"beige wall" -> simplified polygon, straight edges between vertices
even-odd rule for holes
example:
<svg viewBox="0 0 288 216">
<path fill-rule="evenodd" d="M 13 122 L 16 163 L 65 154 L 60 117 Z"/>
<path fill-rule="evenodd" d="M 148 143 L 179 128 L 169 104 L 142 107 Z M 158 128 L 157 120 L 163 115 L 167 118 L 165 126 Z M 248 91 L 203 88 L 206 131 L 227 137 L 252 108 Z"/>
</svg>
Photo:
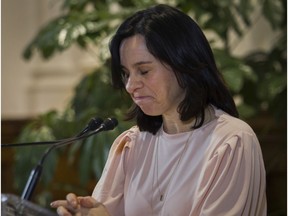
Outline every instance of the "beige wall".
<svg viewBox="0 0 288 216">
<path fill-rule="evenodd" d="M 1 109 L 2 119 L 20 119 L 34 116 L 52 109 L 62 110 L 66 106 L 72 95 L 75 86 L 81 78 L 81 76 L 91 68 L 95 63 L 94 59 L 85 52 L 73 47 L 63 53 L 55 55 L 50 61 L 45 61 L 38 55 L 34 55 L 31 60 L 27 61 L 23 60 L 22 53 L 25 47 L 34 36 L 42 25 L 56 15 L 59 7 L 58 1 L 44 0 L 2 0 L 2 25 L 1 30 L 2 34 L 1 79 Z"/>
<path fill-rule="evenodd" d="M 55 55 L 52 59 L 46 62 L 36 55 L 29 61 L 24 61 L 21 56 L 22 51 L 43 24 L 52 17 L 57 15 L 59 4 L 63 1 L 41 0 L 2 0 L 2 41 L 1 86 L 1 107 L 2 119 L 16 119 L 30 117 L 37 115 L 51 109 L 56 109 L 61 110 L 65 107 L 72 95 L 74 86 L 77 84 L 83 74 L 96 64 L 92 56 L 74 47 L 63 53 Z M 275 40 L 275 36 L 266 22 L 255 13 L 255 26 L 250 30 L 243 41 L 238 41 L 236 36 L 231 42 L 234 48 L 234 53 L 240 55 L 255 48 L 268 49 L 271 45 L 271 41 Z"/>
</svg>

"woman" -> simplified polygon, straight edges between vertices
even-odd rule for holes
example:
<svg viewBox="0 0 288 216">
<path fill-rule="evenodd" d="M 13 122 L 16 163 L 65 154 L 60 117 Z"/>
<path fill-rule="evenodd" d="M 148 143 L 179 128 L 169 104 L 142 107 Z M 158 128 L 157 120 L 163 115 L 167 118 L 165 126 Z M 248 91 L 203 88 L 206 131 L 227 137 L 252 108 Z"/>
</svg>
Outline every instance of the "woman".
<svg viewBox="0 0 288 216">
<path fill-rule="evenodd" d="M 118 29 L 110 44 L 112 60 L 112 80 L 115 87 L 127 90 L 135 104 L 127 115 L 129 120 L 136 119 L 137 125 L 121 134 L 114 142 L 102 175 L 91 197 L 78 197 L 74 194 L 68 194 L 65 200 L 56 201 L 51 204 L 57 211 L 59 215 L 109 215 L 113 216 L 158 215 L 189 216 L 208 215 L 254 215 L 266 215 L 265 172 L 261 151 L 257 138 L 251 128 L 244 122 L 238 119 L 238 112 L 220 74 L 217 69 L 211 49 L 203 33 L 196 23 L 188 16 L 176 9 L 165 5 L 159 5 L 136 13 L 125 21 Z"/>
</svg>

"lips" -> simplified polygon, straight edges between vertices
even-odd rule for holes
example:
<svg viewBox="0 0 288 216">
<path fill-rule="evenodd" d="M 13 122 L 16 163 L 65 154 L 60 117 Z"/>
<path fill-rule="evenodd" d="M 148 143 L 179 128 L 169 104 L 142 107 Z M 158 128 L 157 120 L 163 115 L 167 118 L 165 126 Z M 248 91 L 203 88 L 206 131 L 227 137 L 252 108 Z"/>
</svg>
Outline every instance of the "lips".
<svg viewBox="0 0 288 216">
<path fill-rule="evenodd" d="M 151 102 L 152 97 L 148 96 L 134 96 L 132 97 L 134 102 L 138 105 L 149 102 L 150 100 Z"/>
</svg>

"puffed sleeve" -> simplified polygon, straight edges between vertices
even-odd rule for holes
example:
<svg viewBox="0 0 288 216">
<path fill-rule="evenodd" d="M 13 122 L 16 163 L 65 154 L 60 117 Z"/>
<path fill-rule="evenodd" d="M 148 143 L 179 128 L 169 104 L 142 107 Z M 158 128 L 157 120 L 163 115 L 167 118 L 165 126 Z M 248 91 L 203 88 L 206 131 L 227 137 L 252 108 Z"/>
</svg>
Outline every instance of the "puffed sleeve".
<svg viewBox="0 0 288 216">
<path fill-rule="evenodd" d="M 257 139 L 255 135 L 247 132 L 240 132 L 226 141 L 215 150 L 209 159 L 202 175 L 201 180 L 198 185 L 198 193 L 194 203 L 195 205 L 190 215 L 195 216 L 201 215 L 202 216 L 241 216 L 262 216 L 266 215 L 266 191 L 265 170 L 261 150 Z"/>
<path fill-rule="evenodd" d="M 92 197 L 105 206 L 108 211 L 110 215 L 124 216 L 124 197 L 125 165 L 128 159 L 129 155 L 129 150 L 133 142 L 132 137 L 135 132 L 135 128 L 133 128 L 124 132 L 119 136 L 116 139 L 112 145 L 102 174 L 93 192 Z"/>
</svg>

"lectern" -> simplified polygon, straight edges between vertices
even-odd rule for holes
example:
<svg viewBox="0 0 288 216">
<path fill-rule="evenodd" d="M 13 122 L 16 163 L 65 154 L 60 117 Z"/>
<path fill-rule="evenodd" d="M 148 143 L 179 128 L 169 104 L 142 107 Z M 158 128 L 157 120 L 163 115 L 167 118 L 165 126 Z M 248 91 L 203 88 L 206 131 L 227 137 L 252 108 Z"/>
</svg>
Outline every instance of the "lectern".
<svg viewBox="0 0 288 216">
<path fill-rule="evenodd" d="M 1 216 L 56 216 L 57 214 L 36 204 L 26 200 L 22 199 L 19 197 L 15 195 L 11 194 L 1 194 Z"/>
</svg>

